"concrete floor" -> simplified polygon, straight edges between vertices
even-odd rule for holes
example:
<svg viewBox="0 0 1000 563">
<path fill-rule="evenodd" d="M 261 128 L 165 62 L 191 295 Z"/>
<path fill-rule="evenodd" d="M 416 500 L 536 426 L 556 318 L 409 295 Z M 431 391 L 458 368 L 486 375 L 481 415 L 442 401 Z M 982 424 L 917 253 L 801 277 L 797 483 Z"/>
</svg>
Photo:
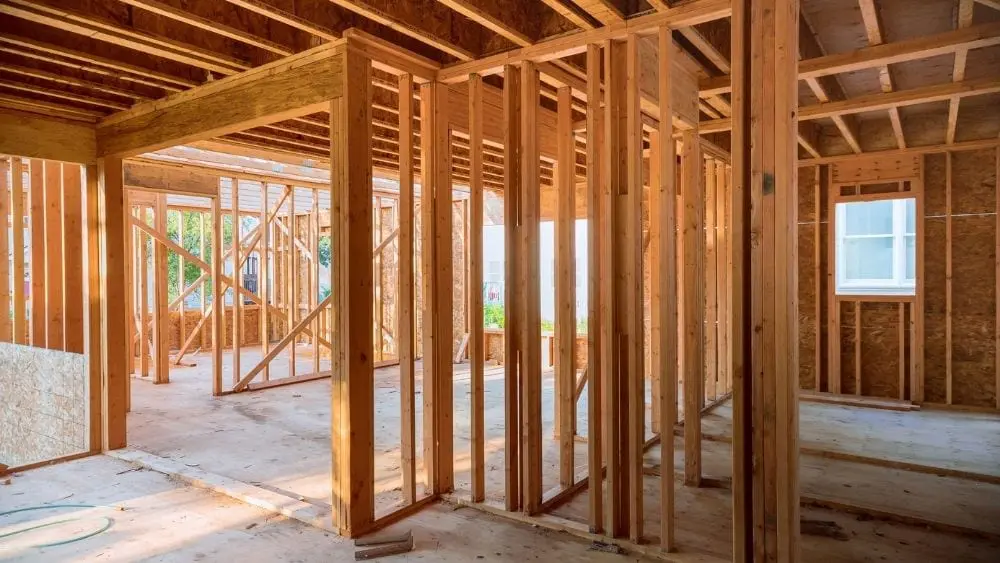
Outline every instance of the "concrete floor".
<svg viewBox="0 0 1000 563">
<path fill-rule="evenodd" d="M 354 542 L 215 493 L 176 482 L 159 473 L 138 469 L 128 463 L 105 456 L 96 456 L 13 475 L 10 485 L 0 484 L 0 512 L 45 504 L 91 504 L 103 507 L 83 509 L 54 509 L 0 516 L 0 536 L 22 528 L 66 519 L 72 521 L 0 540 L 0 561 L 48 561 L 155 562 L 239 561 L 247 563 L 353 561 Z M 475 512 L 437 504 L 386 531 L 413 530 L 415 551 L 386 561 L 532 561 L 621 561 L 620 556 L 588 551 L 586 542 L 557 538 L 554 533 Z M 106 524 L 105 517 L 114 520 L 109 530 L 81 541 L 56 547 L 38 548 L 33 545 L 60 541 L 91 532 Z"/>
<path fill-rule="evenodd" d="M 128 441 L 132 447 L 330 509 L 330 382 L 321 380 L 213 399 L 208 355 L 194 355 L 197 367 L 172 370 L 170 385 L 133 382 Z M 855 523 L 857 517 L 826 509 L 804 508 L 802 513 L 816 519 L 840 522 L 857 540 L 849 546 L 826 538 L 805 537 L 804 552 L 816 555 L 833 549 L 838 555 L 816 561 L 899 560 L 952 561 L 950 553 L 962 553 L 962 561 L 994 561 L 988 554 L 1000 553 L 1000 484 L 881 467 L 815 452 L 801 456 L 801 489 L 804 496 L 828 503 L 858 505 L 968 529 L 994 539 L 975 538 L 893 523 L 889 537 L 883 527 Z M 995 447 L 1000 417 L 965 413 L 904 413 L 801 402 L 802 443 L 814 449 L 918 463 L 990 475 L 986 468 L 1000 466 Z M 401 499 L 399 440 L 399 368 L 389 367 L 375 370 L 376 436 L 376 515 L 387 514 Z M 678 523 L 683 545 L 726 559 L 729 553 L 730 493 L 721 489 L 688 489 L 678 484 Z M 504 439 L 502 366 L 487 366 L 485 386 L 488 500 L 503 500 Z M 454 366 L 456 489 L 469 489 L 469 395 L 468 364 Z M 703 421 L 706 438 L 703 447 L 705 475 L 724 478 L 730 476 L 729 411 L 725 404 Z M 552 438 L 553 377 L 549 370 L 543 374 L 543 441 L 544 491 L 557 485 L 558 442 Z M 646 529 L 655 534 L 658 529 L 658 478 L 646 477 Z M 555 512 L 561 517 L 586 523 L 586 492 Z M 586 443 L 577 442 L 574 458 L 578 473 L 586 470 Z M 417 381 L 418 459 L 422 453 L 420 435 L 422 408 L 419 367 Z M 586 435 L 586 393 L 578 404 L 579 433 Z M 244 373 L 255 363 L 256 349 L 244 350 Z M 659 466 L 658 448 L 653 448 L 646 456 L 647 465 Z M 683 468 L 683 444 L 678 439 L 676 467 Z M 302 347 L 298 362 L 311 365 Z M 927 442 L 936 427 L 940 435 Z"/>
</svg>

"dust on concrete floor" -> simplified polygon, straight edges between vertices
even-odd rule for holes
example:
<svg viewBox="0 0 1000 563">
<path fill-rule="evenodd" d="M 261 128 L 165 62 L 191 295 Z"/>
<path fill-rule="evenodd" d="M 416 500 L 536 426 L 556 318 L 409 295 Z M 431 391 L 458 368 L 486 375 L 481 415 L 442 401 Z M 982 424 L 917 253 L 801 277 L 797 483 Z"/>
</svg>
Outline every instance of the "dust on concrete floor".
<svg viewBox="0 0 1000 563">
<path fill-rule="evenodd" d="M 157 561 L 170 562 L 215 561 L 271 562 L 280 561 L 351 561 L 355 549 L 351 541 L 226 497 L 177 482 L 159 473 L 138 469 L 123 461 L 103 456 L 96 456 L 15 474 L 10 485 L 0 485 L 0 512 L 45 504 L 90 504 L 108 507 L 83 509 L 52 509 L 0 517 L 0 536 L 17 529 L 69 518 L 73 521 L 0 540 L 0 560 L 29 561 Z M 413 530 L 415 551 L 392 560 L 424 560 L 466 562 L 481 558 L 487 561 L 621 561 L 620 556 L 590 551 L 586 542 L 469 510 L 454 510 L 448 505 L 433 505 L 387 531 Z M 104 517 L 114 519 L 108 531 L 70 544 L 45 548 L 30 547 L 37 544 L 60 541 L 92 531 L 104 525 Z"/>
</svg>

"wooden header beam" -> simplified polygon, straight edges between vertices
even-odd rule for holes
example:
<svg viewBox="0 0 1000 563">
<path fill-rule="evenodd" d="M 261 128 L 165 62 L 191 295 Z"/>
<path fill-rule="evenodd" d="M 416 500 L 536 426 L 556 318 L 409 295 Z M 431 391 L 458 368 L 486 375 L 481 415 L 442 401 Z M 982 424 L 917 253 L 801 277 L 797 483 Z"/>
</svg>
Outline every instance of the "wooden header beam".
<svg viewBox="0 0 1000 563">
<path fill-rule="evenodd" d="M 88 164 L 94 164 L 97 160 L 95 129 L 93 125 L 4 108 L 0 108 L 0 129 L 3 133 L 0 137 L 0 154 L 11 154 L 25 157 Z"/>
<path fill-rule="evenodd" d="M 232 133 L 261 125 L 327 109 L 329 100 L 342 94 L 343 82 L 340 78 L 344 40 L 314 48 L 294 56 L 155 101 L 138 104 L 131 109 L 110 116 L 100 121 L 97 128 L 98 155 L 130 156 L 176 145 Z"/>
</svg>

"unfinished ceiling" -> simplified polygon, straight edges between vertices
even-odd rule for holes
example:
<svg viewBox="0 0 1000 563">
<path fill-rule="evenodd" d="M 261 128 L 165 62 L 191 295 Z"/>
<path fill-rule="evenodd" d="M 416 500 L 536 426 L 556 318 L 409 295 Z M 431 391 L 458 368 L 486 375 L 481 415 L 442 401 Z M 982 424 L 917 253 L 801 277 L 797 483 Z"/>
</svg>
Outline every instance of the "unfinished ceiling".
<svg viewBox="0 0 1000 563">
<path fill-rule="evenodd" d="M 684 3 L 634 0 L 422 0 L 403 2 L 383 0 L 0 0 L 0 106 L 92 122 L 143 101 L 159 98 L 292 55 L 341 36 L 348 28 L 403 47 L 441 68 L 553 39 L 618 24 Z M 800 157 L 808 158 L 992 138 L 1000 134 L 1000 4 L 990 0 L 805 0 L 801 1 L 800 55 L 814 71 L 800 82 Z M 729 18 L 709 18 L 706 22 L 674 31 L 681 66 L 702 82 L 699 109 L 703 132 L 724 148 L 728 142 L 730 30 Z M 236 150 L 249 150 L 262 156 L 303 158 L 324 167 L 329 153 L 329 115 L 319 113 L 222 136 L 219 140 Z M 395 76 L 374 70 L 373 162 L 390 175 L 398 163 L 398 84 Z M 583 79 L 584 56 L 573 55 L 542 65 L 542 74 L 565 83 Z M 501 187 L 503 164 L 499 143 L 486 143 L 486 186 Z M 468 171 L 468 144 L 459 131 L 453 141 L 455 179 L 461 182 Z M 542 154 L 542 182 L 551 183 L 553 163 Z M 556 97 L 552 79 L 543 85 L 543 108 Z M 584 173 L 583 137 L 577 139 L 579 173 Z M 850 53 L 859 64 L 831 56 Z M 494 75 L 486 80 L 498 86 L 503 79 Z M 577 104 L 575 117 L 582 121 L 582 104 Z"/>
</svg>

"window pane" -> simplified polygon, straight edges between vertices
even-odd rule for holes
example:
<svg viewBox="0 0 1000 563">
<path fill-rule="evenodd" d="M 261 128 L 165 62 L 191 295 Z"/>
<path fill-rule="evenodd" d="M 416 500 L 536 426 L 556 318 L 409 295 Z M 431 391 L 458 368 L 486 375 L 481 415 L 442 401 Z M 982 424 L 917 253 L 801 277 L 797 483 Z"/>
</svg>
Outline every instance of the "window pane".
<svg viewBox="0 0 1000 563">
<path fill-rule="evenodd" d="M 905 247 L 906 279 L 910 281 L 915 281 L 915 264 L 916 260 L 915 253 L 915 235 L 907 235 L 904 237 L 905 241 Z"/>
<path fill-rule="evenodd" d="M 905 233 L 910 234 L 915 234 L 915 223 L 916 219 L 915 214 L 915 199 L 905 199 L 905 214 L 906 218 L 905 229 Z"/>
<path fill-rule="evenodd" d="M 893 237 L 878 237 L 876 238 L 845 239 L 843 243 L 843 249 L 845 253 L 846 277 L 848 281 L 863 280 L 887 280 L 893 278 Z"/>
<path fill-rule="evenodd" d="M 891 200 L 883 201 L 845 203 L 845 210 L 846 222 L 844 235 L 890 235 L 893 231 L 893 204 Z"/>
</svg>

